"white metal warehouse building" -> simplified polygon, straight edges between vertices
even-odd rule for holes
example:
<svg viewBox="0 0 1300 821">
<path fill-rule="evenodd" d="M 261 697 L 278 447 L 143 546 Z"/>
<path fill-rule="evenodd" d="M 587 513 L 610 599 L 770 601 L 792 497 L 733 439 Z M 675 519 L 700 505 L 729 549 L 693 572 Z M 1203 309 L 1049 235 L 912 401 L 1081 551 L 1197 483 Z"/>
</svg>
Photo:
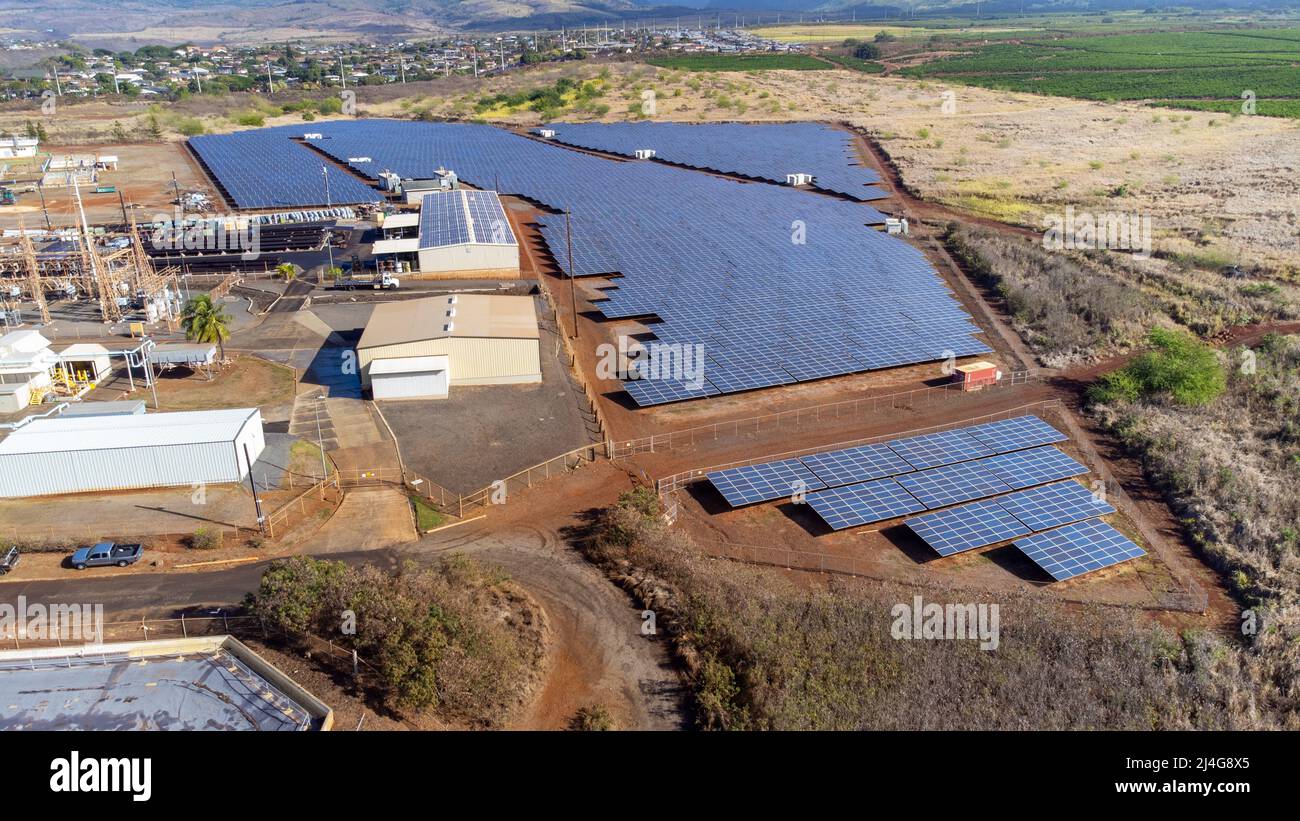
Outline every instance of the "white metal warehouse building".
<svg viewBox="0 0 1300 821">
<path fill-rule="evenodd" d="M 462 294 L 377 304 L 356 349 L 363 387 L 370 388 L 374 399 L 446 398 L 450 386 L 532 383 L 541 382 L 539 335 L 533 299 L 527 296 Z"/>
<path fill-rule="evenodd" d="M 16 429 L 0 443 L 0 498 L 10 498 L 140 488 L 241 482 L 249 472 L 249 460 L 255 463 L 265 446 L 260 410 L 253 408 L 243 409 L 105 416 L 81 416 L 38 419 Z"/>
</svg>

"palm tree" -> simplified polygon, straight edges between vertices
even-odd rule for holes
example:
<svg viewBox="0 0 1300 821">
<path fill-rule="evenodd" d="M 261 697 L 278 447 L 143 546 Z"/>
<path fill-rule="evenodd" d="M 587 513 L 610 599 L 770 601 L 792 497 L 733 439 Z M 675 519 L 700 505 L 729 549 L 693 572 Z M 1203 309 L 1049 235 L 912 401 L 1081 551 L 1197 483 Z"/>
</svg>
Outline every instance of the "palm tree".
<svg viewBox="0 0 1300 821">
<path fill-rule="evenodd" d="M 220 358 L 224 360 L 224 341 L 230 337 L 229 327 L 232 318 L 223 307 L 213 302 L 212 298 L 205 294 L 190 299 L 185 306 L 182 317 L 182 326 L 188 340 L 203 343 L 215 342 L 219 345 Z"/>
</svg>

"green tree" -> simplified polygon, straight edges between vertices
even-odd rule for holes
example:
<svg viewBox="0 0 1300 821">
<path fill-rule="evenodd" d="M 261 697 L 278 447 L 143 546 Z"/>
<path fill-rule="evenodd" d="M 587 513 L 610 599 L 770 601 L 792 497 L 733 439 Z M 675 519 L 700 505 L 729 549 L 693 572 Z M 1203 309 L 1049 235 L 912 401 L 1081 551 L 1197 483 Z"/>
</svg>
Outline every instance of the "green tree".
<svg viewBox="0 0 1300 821">
<path fill-rule="evenodd" d="M 276 266 L 276 273 L 282 276 L 286 282 L 292 281 L 296 277 L 297 269 L 294 264 L 285 262 Z"/>
<path fill-rule="evenodd" d="M 872 43 L 861 43 L 854 48 L 853 52 L 853 56 L 858 59 L 865 60 L 876 60 L 881 56 L 881 52 L 878 46 Z"/>
<path fill-rule="evenodd" d="M 218 343 L 220 355 L 224 360 L 224 341 L 230 337 L 229 328 L 232 318 L 224 308 L 213 302 L 210 296 L 205 294 L 190 299 L 185 306 L 182 317 L 182 326 L 188 340 L 203 343 Z"/>
</svg>

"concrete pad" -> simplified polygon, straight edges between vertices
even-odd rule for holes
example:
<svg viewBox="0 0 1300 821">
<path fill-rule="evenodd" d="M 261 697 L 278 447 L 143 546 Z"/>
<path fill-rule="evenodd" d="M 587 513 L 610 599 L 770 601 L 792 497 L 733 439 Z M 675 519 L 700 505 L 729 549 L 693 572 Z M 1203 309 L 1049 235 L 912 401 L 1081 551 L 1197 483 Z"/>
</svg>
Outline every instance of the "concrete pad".
<svg viewBox="0 0 1300 821">
<path fill-rule="evenodd" d="M 401 491 L 390 487 L 349 489 L 340 506 L 328 522 L 305 542 L 309 552 L 314 554 L 376 548 L 416 541 L 418 537 L 409 500 Z"/>
</svg>

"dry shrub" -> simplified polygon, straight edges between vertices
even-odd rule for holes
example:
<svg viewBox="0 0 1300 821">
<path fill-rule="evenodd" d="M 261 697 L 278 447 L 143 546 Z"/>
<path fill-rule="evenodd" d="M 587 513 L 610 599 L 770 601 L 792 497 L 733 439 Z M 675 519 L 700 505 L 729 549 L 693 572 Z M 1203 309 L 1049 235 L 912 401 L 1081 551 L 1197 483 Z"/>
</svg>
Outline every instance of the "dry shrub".
<svg viewBox="0 0 1300 821">
<path fill-rule="evenodd" d="M 1063 367 L 1073 363 L 1094 361 L 1127 349 L 1139 342 L 1153 325 L 1181 325 L 1201 337 L 1212 336 L 1231 326 L 1297 316 L 1296 289 L 1273 283 L 1241 283 L 1214 273 L 1205 274 L 1164 260 L 1139 258 L 1109 251 L 1051 251 L 1036 242 L 983 228 L 953 223 L 944 237 L 950 251 L 976 279 L 995 289 L 1004 299 L 1016 329 L 1048 367 Z"/>
<path fill-rule="evenodd" d="M 530 668 L 541 661 L 525 649 L 507 622 L 509 586 L 504 578 L 463 557 L 451 556 L 429 571 L 408 564 L 393 574 L 372 566 L 350 567 L 341 563 L 299 557 L 271 564 L 246 604 L 267 623 L 292 635 L 309 633 L 357 651 L 378 673 L 379 682 L 391 706 L 415 710 L 434 709 L 443 719 L 481 726 L 498 726 L 518 702 Z M 347 632 L 348 614 L 355 614 L 355 632 Z"/>
</svg>

